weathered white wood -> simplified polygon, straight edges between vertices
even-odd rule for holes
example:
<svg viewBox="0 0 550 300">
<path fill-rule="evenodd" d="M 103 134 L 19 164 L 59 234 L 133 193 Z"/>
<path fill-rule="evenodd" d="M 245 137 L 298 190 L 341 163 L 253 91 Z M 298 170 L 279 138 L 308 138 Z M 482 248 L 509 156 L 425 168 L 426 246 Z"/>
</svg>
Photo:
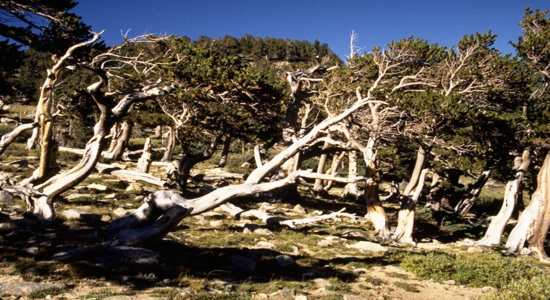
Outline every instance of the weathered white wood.
<svg viewBox="0 0 550 300">
<path fill-rule="evenodd" d="M 130 181 L 141 181 L 145 182 L 161 187 L 165 187 L 167 184 L 167 182 L 161 179 L 150 174 L 137 171 L 125 170 L 121 169 L 121 168 L 110 165 L 99 163 L 97 163 L 96 168 L 100 173 L 105 173 L 113 175 L 125 180 Z"/>
<path fill-rule="evenodd" d="M 3 135 L 0 139 L 0 155 L 4 152 L 13 141 L 22 133 L 37 127 L 39 125 L 38 121 L 33 123 L 23 124 L 18 126 L 15 128 L 9 133 Z"/>
<path fill-rule="evenodd" d="M 476 242 L 475 244 L 479 246 L 485 246 L 498 245 L 500 244 L 505 227 L 510 219 L 514 209 L 517 200 L 524 174 L 527 171 L 530 164 L 530 154 L 529 150 L 525 150 L 521 157 L 516 157 L 516 163 L 517 167 L 514 179 L 508 181 L 505 190 L 503 203 L 499 212 L 491 221 L 483 238 Z"/>
<path fill-rule="evenodd" d="M 530 251 L 536 253 L 541 260 L 548 260 L 544 248 L 543 241 L 545 240 L 550 222 L 550 152 L 546 157 L 538 175 L 538 185 L 536 190 L 532 196 L 532 200 L 520 216 L 518 222 L 510 234 L 505 246 L 508 251 L 513 252 L 519 252 L 528 242 Z"/>
<path fill-rule="evenodd" d="M 256 195 L 262 192 L 270 191 L 294 183 L 298 178 L 303 177 L 315 178 L 317 176 L 326 179 L 341 180 L 344 182 L 351 180 L 348 178 L 340 178 L 332 177 L 322 174 L 314 174 L 308 171 L 299 170 L 290 174 L 286 177 L 277 181 L 261 183 L 246 183 L 228 186 L 217 189 L 201 197 L 193 199 L 186 199 L 181 195 L 173 191 L 158 191 L 151 194 L 144 204 L 131 214 L 120 218 L 113 221 L 108 229 L 108 235 L 115 237 L 107 243 L 113 243 L 117 245 L 136 245 L 154 238 L 159 238 L 163 229 L 165 235 L 182 220 L 180 217 L 184 217 L 188 215 L 197 215 L 221 205 L 236 198 Z M 179 211 L 176 216 L 172 216 L 168 219 L 156 219 L 174 206 L 181 206 L 186 211 Z M 305 224 L 298 222 L 288 222 L 285 226 L 294 226 L 298 224 Z M 149 230 L 151 233 L 151 238 L 146 234 Z M 340 212 L 340 216 L 348 216 Z M 139 234 L 134 231 L 133 228 L 139 231 Z M 174 224 L 167 224 L 170 220 Z M 139 239 L 133 238 L 137 236 L 141 237 Z"/>
<path fill-rule="evenodd" d="M 424 184 L 426 175 L 429 171 L 429 169 L 423 169 L 420 174 L 418 178 L 416 187 L 414 189 L 410 190 L 408 196 L 402 204 L 398 214 L 398 222 L 397 227 L 395 231 L 392 236 L 392 240 L 397 242 L 411 244 L 415 245 L 412 235 L 414 224 L 415 209 Z"/>
<path fill-rule="evenodd" d="M 151 139 L 147 138 L 144 145 L 143 153 L 139 160 L 138 159 L 137 168 L 138 172 L 147 173 L 148 173 L 150 168 L 151 162 Z"/>
</svg>

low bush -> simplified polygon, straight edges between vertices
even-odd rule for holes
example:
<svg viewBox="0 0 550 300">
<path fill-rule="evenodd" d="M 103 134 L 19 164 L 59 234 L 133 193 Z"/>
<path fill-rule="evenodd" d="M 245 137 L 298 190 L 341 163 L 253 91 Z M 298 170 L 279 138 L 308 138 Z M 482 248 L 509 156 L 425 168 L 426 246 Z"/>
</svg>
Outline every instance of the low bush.
<svg viewBox="0 0 550 300">
<path fill-rule="evenodd" d="M 401 266 L 424 279 L 433 279 L 437 281 L 453 280 L 458 284 L 476 287 L 492 286 L 499 289 L 498 295 L 488 295 L 486 299 L 550 299 L 550 272 L 529 258 L 506 256 L 498 252 L 475 254 L 462 253 L 458 254 L 438 251 L 398 254 Z"/>
</svg>

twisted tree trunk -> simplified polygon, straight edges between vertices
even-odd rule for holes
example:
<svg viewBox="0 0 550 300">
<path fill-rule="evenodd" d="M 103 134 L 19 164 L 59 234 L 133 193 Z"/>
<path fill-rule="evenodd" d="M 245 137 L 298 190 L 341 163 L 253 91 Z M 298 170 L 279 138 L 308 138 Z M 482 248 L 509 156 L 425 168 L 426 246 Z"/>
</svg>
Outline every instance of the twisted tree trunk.
<svg viewBox="0 0 550 300">
<path fill-rule="evenodd" d="M 524 150 L 522 155 L 517 157 L 514 162 L 514 169 L 516 172 L 514 179 L 510 180 L 506 185 L 503 203 L 499 212 L 491 221 L 483 238 L 476 242 L 476 245 L 481 246 L 488 246 L 500 244 L 503 232 L 507 224 L 513 213 L 515 204 L 517 201 L 518 196 L 521 191 L 521 184 L 525 173 L 528 169 L 530 164 L 530 150 Z"/>
<path fill-rule="evenodd" d="M 112 137 L 111 150 L 104 156 L 107 158 L 114 161 L 119 161 L 121 160 L 125 150 L 127 149 L 131 135 L 131 132 L 133 127 L 133 123 L 129 121 L 123 122 L 116 135 Z"/>
<path fill-rule="evenodd" d="M 99 39 L 100 34 L 94 34 L 92 39 L 75 45 L 69 48 L 63 56 L 59 58 L 51 68 L 47 70 L 47 76 L 41 88 L 35 118 L 35 122 L 39 123 L 39 127 L 35 128 L 31 137 L 28 141 L 27 145 L 30 150 L 35 143 L 35 139 L 40 137 L 40 145 L 41 149 L 39 157 L 40 160 L 38 168 L 33 172 L 32 176 L 24 181 L 25 184 L 38 184 L 43 182 L 57 173 L 60 169 L 56 160 L 56 151 L 57 143 L 53 138 L 53 115 L 52 110 L 54 98 L 55 85 L 60 77 L 61 73 L 67 66 L 67 62 L 72 56 L 73 52 L 80 48 L 93 43 Z"/>
<path fill-rule="evenodd" d="M 492 168 L 483 171 L 474 184 L 470 187 L 466 193 L 455 207 L 454 210 L 456 212 L 462 217 L 466 216 L 477 200 L 483 188 L 489 179 L 492 172 Z"/>
<path fill-rule="evenodd" d="M 517 252 L 521 250 L 527 242 L 530 251 L 536 253 L 541 260 L 547 261 L 547 256 L 544 248 L 544 244 L 550 223 L 550 152 L 546 157 L 537 178 L 538 186 L 532 197 L 531 201 L 521 215 L 516 225 L 510 234 L 505 246 L 509 252 Z"/>
<path fill-rule="evenodd" d="M 412 237 L 412 233 L 414 225 L 415 208 L 424 184 L 425 177 L 429 169 L 423 169 L 427 158 L 427 150 L 422 146 L 420 146 L 417 153 L 417 158 L 413 172 L 410 180 L 404 191 L 400 209 L 398 215 L 398 225 L 392 236 L 392 240 L 398 242 L 414 244 Z"/>
</svg>

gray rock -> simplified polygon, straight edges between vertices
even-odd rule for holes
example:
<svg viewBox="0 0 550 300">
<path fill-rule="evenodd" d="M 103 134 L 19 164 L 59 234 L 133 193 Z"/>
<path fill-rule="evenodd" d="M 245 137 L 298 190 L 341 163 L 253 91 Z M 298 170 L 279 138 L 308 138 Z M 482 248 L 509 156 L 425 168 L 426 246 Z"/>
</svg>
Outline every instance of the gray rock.
<svg viewBox="0 0 550 300">
<path fill-rule="evenodd" d="M 313 280 L 315 282 L 316 286 L 320 288 L 324 288 L 332 286 L 332 283 L 329 281 L 325 279 L 321 278 L 317 278 Z"/>
<path fill-rule="evenodd" d="M 297 205 L 292 209 L 295 211 L 295 212 L 303 215 L 307 214 L 307 211 L 299 204 Z"/>
<path fill-rule="evenodd" d="M 65 285 L 47 283 L 27 282 L 8 282 L 6 283 L 0 283 L 0 295 L 26 296 L 30 294 L 30 293 L 48 290 L 57 289 L 61 290 L 66 289 Z"/>
<path fill-rule="evenodd" d="M 453 280 L 447 280 L 442 282 L 443 284 L 452 285 L 456 285 L 456 282 Z"/>
<path fill-rule="evenodd" d="M 493 287 L 487 286 L 485 287 L 483 287 L 482 290 L 483 293 L 492 293 L 497 292 L 497 289 Z"/>
<path fill-rule="evenodd" d="M 256 245 L 256 247 L 261 248 L 271 249 L 275 249 L 276 247 L 276 245 L 272 243 L 265 241 L 259 241 Z"/>
<path fill-rule="evenodd" d="M 6 191 L 2 190 L 0 192 L 0 203 L 9 205 L 13 205 L 15 202 L 14 203 L 14 198 L 12 194 Z"/>
<path fill-rule="evenodd" d="M 273 293 L 269 295 L 271 297 L 268 299 L 285 300 L 294 300 L 295 294 L 295 290 L 293 289 L 282 289 L 275 293 Z"/>
<path fill-rule="evenodd" d="M 383 252 L 389 251 L 388 250 L 388 248 L 379 244 L 367 241 L 361 241 L 354 244 L 347 246 L 349 248 L 355 248 L 360 250 L 361 251 Z"/>
<path fill-rule="evenodd" d="M 253 229 L 253 233 L 264 236 L 274 236 L 274 233 L 268 229 L 264 228 L 258 228 L 254 230 Z"/>
<path fill-rule="evenodd" d="M 287 267 L 296 265 L 296 263 L 293 258 L 287 255 L 278 255 L 276 258 L 277 262 L 280 267 Z"/>
</svg>

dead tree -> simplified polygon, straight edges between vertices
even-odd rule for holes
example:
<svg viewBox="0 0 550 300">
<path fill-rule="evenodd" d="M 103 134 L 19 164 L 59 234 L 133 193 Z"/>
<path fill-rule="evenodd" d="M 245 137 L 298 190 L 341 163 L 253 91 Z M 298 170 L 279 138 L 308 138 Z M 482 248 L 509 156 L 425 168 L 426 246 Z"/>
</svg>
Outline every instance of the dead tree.
<svg viewBox="0 0 550 300">
<path fill-rule="evenodd" d="M 220 188 L 204 196 L 193 199 L 186 199 L 181 195 L 172 191 L 161 191 L 153 193 L 141 207 L 131 214 L 113 221 L 107 232 L 111 238 L 108 243 L 112 245 L 136 245 L 162 237 L 175 227 L 186 216 L 201 213 L 230 201 L 242 197 L 256 195 L 262 192 L 269 191 L 292 184 L 300 177 L 310 174 L 310 172 L 298 170 L 279 180 L 268 182 L 262 182 L 274 171 L 301 151 L 321 141 L 325 131 L 330 127 L 342 121 L 368 103 L 371 99 L 363 98 L 357 100 L 354 104 L 336 116 L 330 117 L 322 121 L 301 138 L 296 140 L 281 152 L 264 164 L 253 170 L 244 183 Z M 308 177 L 316 177 L 316 173 Z"/>
<path fill-rule="evenodd" d="M 144 85 L 138 89 L 122 92 L 118 91 L 114 93 L 104 90 L 108 87 L 109 78 L 103 64 L 99 61 L 106 56 L 111 57 L 116 57 L 115 61 L 119 59 L 126 59 L 115 55 L 111 51 L 97 56 L 89 65 L 83 65 L 98 76 L 98 81 L 90 85 L 87 89 L 100 111 L 99 119 L 93 129 L 94 134 L 85 147 L 82 160 L 73 168 L 65 172 L 52 177 L 40 184 L 34 186 L 28 210 L 33 216 L 47 224 L 56 218 L 53 206 L 54 198 L 86 179 L 94 170 L 103 150 L 108 142 L 107 138 L 114 124 L 121 121 L 127 114 L 132 105 L 137 102 L 155 98 L 163 95 L 173 90 L 176 86 L 160 86 L 156 83 Z M 112 99 L 114 95 L 122 98 L 113 104 Z M 129 58 L 135 63 L 140 63 L 138 58 Z M 95 34 L 93 41 L 99 39 L 99 34 Z M 110 49 L 115 52 L 117 47 Z M 130 44 L 135 41 L 126 41 Z M 47 151 L 46 147 L 41 151 Z"/>
<path fill-rule="evenodd" d="M 59 167 L 56 161 L 55 153 L 56 143 L 53 137 L 53 106 L 55 86 L 63 71 L 68 65 L 73 53 L 78 49 L 91 44 L 98 40 L 101 33 L 94 35 L 92 39 L 75 45 L 69 48 L 63 56 L 59 58 L 54 58 L 54 64 L 51 68 L 47 70 L 47 76 L 41 88 L 34 121 L 40 125 L 34 129 L 32 137 L 27 143 L 27 147 L 31 146 L 35 144 L 35 138 L 40 138 L 40 162 L 38 167 L 30 178 L 24 182 L 35 184 L 40 183 L 54 175 L 59 171 Z"/>
<path fill-rule="evenodd" d="M 39 126 L 39 123 L 35 122 L 34 123 L 22 124 L 13 129 L 10 133 L 4 134 L 0 139 L 0 155 L 4 154 L 3 153 L 16 138 L 22 133 L 35 128 Z"/>
</svg>

